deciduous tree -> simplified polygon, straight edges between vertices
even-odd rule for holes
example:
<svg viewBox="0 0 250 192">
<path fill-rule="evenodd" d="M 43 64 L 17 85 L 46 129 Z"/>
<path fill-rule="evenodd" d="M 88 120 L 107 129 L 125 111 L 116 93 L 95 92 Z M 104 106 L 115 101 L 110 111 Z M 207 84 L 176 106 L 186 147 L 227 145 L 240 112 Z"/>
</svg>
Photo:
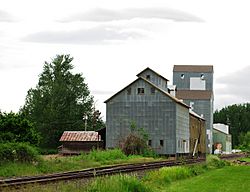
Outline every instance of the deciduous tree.
<svg viewBox="0 0 250 192">
<path fill-rule="evenodd" d="M 73 74 L 72 69 L 74 68 L 72 64 L 73 58 L 69 55 L 57 55 L 52 61 L 51 63 L 45 62 L 42 73 L 40 74 L 38 83 L 35 88 L 31 88 L 27 93 L 25 104 L 21 110 L 28 118 L 34 122 L 37 129 L 42 136 L 41 143 L 41 147 L 48 148 L 56 148 L 59 144 L 59 139 L 64 130 L 84 130 L 83 117 L 88 116 L 88 129 L 92 128 L 91 124 L 94 120 L 90 117 L 94 116 L 93 98 L 90 94 L 89 89 L 82 74 L 79 73 Z"/>
</svg>

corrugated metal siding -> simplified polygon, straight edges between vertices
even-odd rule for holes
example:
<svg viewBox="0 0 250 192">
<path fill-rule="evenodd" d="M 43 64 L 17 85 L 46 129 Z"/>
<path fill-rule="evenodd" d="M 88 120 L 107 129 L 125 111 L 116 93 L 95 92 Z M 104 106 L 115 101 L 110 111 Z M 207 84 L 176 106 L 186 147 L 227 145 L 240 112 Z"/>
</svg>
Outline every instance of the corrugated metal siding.
<svg viewBox="0 0 250 192">
<path fill-rule="evenodd" d="M 194 103 L 193 106 L 193 111 L 200 115 L 203 114 L 203 118 L 207 121 L 205 122 L 206 128 L 206 130 L 209 130 L 212 134 L 213 127 L 213 100 L 185 100 L 183 101 L 189 105 L 191 101 L 192 102 Z M 210 135 L 210 136 L 211 137 L 206 139 L 206 143 L 207 145 L 210 144 L 212 150 L 213 140 L 213 134 Z M 206 151 L 209 152 L 213 152 L 211 151 Z"/>
<path fill-rule="evenodd" d="M 167 80 L 163 78 L 149 69 L 146 70 L 139 74 L 139 76 L 144 78 L 151 82 L 160 88 L 166 91 L 166 92 L 168 91 Z M 150 79 L 147 79 L 147 75 L 150 75 Z"/>
<path fill-rule="evenodd" d="M 232 149 L 231 139 L 231 135 L 230 134 L 226 134 L 221 132 L 214 129 L 213 128 L 213 133 L 214 137 L 213 140 L 214 144 L 217 143 L 221 143 L 222 145 L 222 151 L 224 151 L 228 153 L 231 153 Z"/>
<path fill-rule="evenodd" d="M 189 129 L 189 110 L 186 108 L 180 105 L 176 105 L 176 147 L 177 145 L 176 152 L 179 153 L 189 153 L 189 140 L 190 136 Z"/>
<path fill-rule="evenodd" d="M 123 91 L 110 100 L 106 105 L 106 128 L 107 148 L 112 148 L 116 147 L 121 139 L 125 137 L 129 133 L 130 129 L 131 122 L 135 122 L 138 128 L 144 128 L 147 133 L 149 134 L 149 138 L 152 142 L 152 146 L 158 153 L 163 154 L 175 154 L 175 137 L 176 133 L 175 130 L 176 116 L 175 118 L 176 110 L 176 103 L 161 92 L 156 90 L 155 94 L 151 94 L 151 86 L 141 79 L 134 83 L 131 87 L 131 95 L 127 94 L 126 90 Z M 136 89 L 140 87 L 145 89 L 145 95 L 138 95 Z M 163 140 L 164 144 L 163 146 L 160 146 L 160 140 Z"/>
<path fill-rule="evenodd" d="M 207 99 L 201 98 L 196 98 L 190 99 L 192 98 L 188 99 L 183 98 L 185 103 L 189 105 L 191 101 L 195 104 L 193 105 L 194 109 L 193 110 L 200 115 L 203 114 L 204 117 L 206 121 L 206 130 L 212 133 L 213 117 L 213 70 L 207 70 L 205 65 L 205 68 L 199 67 L 197 68 L 197 72 L 191 72 L 194 71 L 195 66 L 191 66 L 189 70 L 188 68 L 187 70 L 188 66 L 185 66 L 185 70 L 181 71 L 182 67 L 176 68 L 178 66 L 175 66 L 175 70 L 173 72 L 173 82 L 177 87 L 177 96 L 178 94 L 178 90 L 190 90 L 190 78 L 193 77 L 201 77 L 201 74 L 204 74 L 204 80 L 206 81 L 205 88 L 207 91 L 211 91 L 212 92 L 211 97 L 210 99 L 206 98 Z M 212 134 L 210 134 L 210 138 L 207 138 L 206 141 L 207 147 L 209 146 L 211 147 L 207 148 L 207 152 L 212 152 Z M 184 79 L 180 78 L 183 73 L 184 75 Z M 209 68 L 212 69 L 214 68 Z"/>
<path fill-rule="evenodd" d="M 98 132 L 90 131 L 64 131 L 60 139 L 60 141 L 100 141 L 101 139 L 99 135 L 98 136 Z"/>
<path fill-rule="evenodd" d="M 176 85 L 177 85 L 177 91 L 178 89 L 183 90 L 190 90 L 190 78 L 193 77 L 200 77 L 202 73 L 203 75 L 204 73 L 204 79 L 206 82 L 206 90 L 213 90 L 213 73 L 206 73 L 198 72 L 200 73 L 188 72 L 174 72 L 173 75 L 173 84 Z M 184 79 L 181 79 L 181 75 L 184 74 Z"/>
<path fill-rule="evenodd" d="M 196 149 L 195 153 L 200 153 L 205 154 L 206 152 L 206 134 L 205 121 L 202 120 L 198 120 L 200 119 L 191 115 L 190 116 L 190 149 L 190 153 L 193 153 L 195 146 L 196 139 L 199 139 L 198 145 Z"/>
</svg>

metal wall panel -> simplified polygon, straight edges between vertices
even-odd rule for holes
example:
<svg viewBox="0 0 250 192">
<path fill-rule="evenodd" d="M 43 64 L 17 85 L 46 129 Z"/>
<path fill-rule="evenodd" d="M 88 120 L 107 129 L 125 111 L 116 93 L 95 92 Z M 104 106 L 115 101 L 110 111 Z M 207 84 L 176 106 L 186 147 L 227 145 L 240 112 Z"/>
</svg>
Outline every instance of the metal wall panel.
<svg viewBox="0 0 250 192">
<path fill-rule="evenodd" d="M 141 72 L 140 77 L 142 77 L 146 79 L 154 84 L 158 87 L 166 91 L 168 91 L 168 87 L 167 83 L 169 83 L 164 79 L 158 75 L 154 73 L 151 70 L 147 69 L 149 70 L 145 70 L 142 74 Z M 147 79 L 147 75 L 151 76 L 150 77 L 150 79 Z"/>
<path fill-rule="evenodd" d="M 176 147 L 177 145 L 176 152 L 179 153 L 189 153 L 189 141 L 190 137 L 189 126 L 189 109 L 186 108 L 180 105 L 176 105 Z"/>
<path fill-rule="evenodd" d="M 201 77 L 202 74 L 204 74 L 204 80 L 206 83 L 205 88 L 206 86 L 206 90 L 213 90 L 213 73 L 202 73 L 184 72 L 174 72 L 173 75 L 173 84 L 176 85 L 177 85 L 177 89 L 184 90 L 190 90 L 190 78 L 193 77 Z M 184 75 L 184 78 L 181 78 L 182 75 Z"/>
<path fill-rule="evenodd" d="M 130 126 L 132 122 L 135 122 L 138 128 L 144 128 L 147 133 L 149 134 L 149 138 L 152 142 L 152 148 L 156 150 L 157 153 L 162 154 L 175 154 L 176 150 L 176 106 L 177 104 L 171 99 L 163 93 L 157 90 L 153 95 L 151 92 L 151 85 L 140 79 L 134 83 L 130 86 L 131 90 L 131 94 L 128 94 L 126 90 L 124 90 L 117 95 L 106 103 L 106 142 L 107 148 L 112 148 L 117 147 L 120 140 L 129 134 L 130 130 Z M 144 88 L 145 90 L 144 95 L 137 95 L 137 88 Z M 160 145 L 160 140 L 163 140 L 163 146 Z"/>
</svg>

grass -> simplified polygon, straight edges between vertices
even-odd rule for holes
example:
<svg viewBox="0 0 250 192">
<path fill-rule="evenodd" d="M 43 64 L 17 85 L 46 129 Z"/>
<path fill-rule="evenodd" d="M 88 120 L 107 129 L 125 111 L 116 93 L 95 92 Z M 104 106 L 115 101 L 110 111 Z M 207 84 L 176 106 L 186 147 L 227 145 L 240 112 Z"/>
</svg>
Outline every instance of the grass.
<svg viewBox="0 0 250 192">
<path fill-rule="evenodd" d="M 250 157 L 244 157 L 246 158 L 241 158 L 240 160 L 248 162 L 250 162 Z"/>
<path fill-rule="evenodd" d="M 88 154 L 84 154 L 77 156 L 62 157 L 58 157 L 51 159 L 44 159 L 34 163 L 6 163 L 0 166 L 0 177 L 4 178 L 5 177 L 12 177 L 32 175 L 60 172 L 67 171 L 79 170 L 91 167 L 97 167 L 114 164 L 134 163 L 152 161 L 160 160 L 161 159 L 147 158 L 140 156 L 127 156 L 122 153 L 118 148 L 113 150 L 101 151 L 93 151 Z"/>
<path fill-rule="evenodd" d="M 42 186 L 37 185 L 26 188 L 24 191 L 40 191 L 45 192 L 58 191 L 67 192 L 65 191 L 76 192 L 80 191 L 95 192 L 109 192 L 113 191 L 120 192 L 145 192 L 143 191 L 152 192 L 204 192 L 240 192 L 244 191 L 245 192 L 250 191 L 250 166 L 233 166 L 235 165 L 228 166 L 228 164 L 221 160 L 219 160 L 215 157 L 211 156 L 205 164 L 172 167 L 166 167 L 156 171 L 152 171 L 148 173 L 140 179 L 133 175 L 132 176 L 124 175 L 116 175 L 108 177 L 98 177 L 88 183 L 79 180 L 66 183 L 64 182 Z"/>
<path fill-rule="evenodd" d="M 167 188 L 161 191 L 178 192 L 191 192 L 189 191 L 196 192 L 245 192 L 250 191 L 250 167 L 248 166 L 226 166 L 226 167 L 222 169 L 218 169 L 211 171 L 205 173 L 197 177 L 194 177 L 189 179 L 183 180 L 173 183 L 169 186 L 168 190 Z"/>
</svg>

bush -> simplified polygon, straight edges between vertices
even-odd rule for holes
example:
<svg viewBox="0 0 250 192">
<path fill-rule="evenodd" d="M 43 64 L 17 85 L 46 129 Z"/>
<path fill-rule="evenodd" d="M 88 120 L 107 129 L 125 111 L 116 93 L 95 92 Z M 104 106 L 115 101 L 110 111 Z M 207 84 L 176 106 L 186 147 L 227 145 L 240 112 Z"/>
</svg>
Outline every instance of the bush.
<svg viewBox="0 0 250 192">
<path fill-rule="evenodd" d="M 94 150 L 90 152 L 87 156 L 87 159 L 94 160 L 92 161 L 102 162 L 112 160 L 123 159 L 127 159 L 127 156 L 119 149 L 114 149 L 110 150 L 106 150 L 104 151 L 98 150 Z"/>
<path fill-rule="evenodd" d="M 39 148 L 38 150 L 39 154 L 44 155 L 57 154 L 58 154 L 58 150 L 57 149 L 53 149 Z"/>
<path fill-rule="evenodd" d="M 36 149 L 36 148 L 33 147 L 26 143 L 7 143 L 3 144 L 0 144 L 0 162 L 1 164 L 9 162 L 31 162 L 36 161 L 40 158 L 38 158 L 38 153 Z"/>
<path fill-rule="evenodd" d="M 226 164 L 227 166 L 227 163 L 219 158 L 218 156 L 212 155 L 208 155 L 206 158 L 207 167 L 210 168 L 221 168 L 225 166 Z"/>
<path fill-rule="evenodd" d="M 12 112 L 8 113 L 1 113 L 0 111 L 0 143 L 13 142 L 27 142 L 37 146 L 39 143 L 40 137 L 38 133 L 35 129 L 33 124 L 22 115 L 20 114 L 16 114 Z"/>
<path fill-rule="evenodd" d="M 241 150 L 246 152 L 250 152 L 250 131 L 246 132 L 248 133 L 241 133 L 239 137 L 240 145 L 239 144 L 239 149 L 241 149 Z"/>
<path fill-rule="evenodd" d="M 126 155 L 142 155 L 145 157 L 156 157 L 156 153 L 152 150 L 152 148 L 147 145 L 148 135 L 144 129 L 142 128 L 137 128 L 136 124 L 133 122 L 132 121 L 130 128 L 130 133 L 124 138 L 119 142 L 119 146 Z"/>
<path fill-rule="evenodd" d="M 168 184 L 174 181 L 187 178 L 192 176 L 192 171 L 187 167 L 182 167 L 179 166 L 175 167 L 164 167 L 162 168 L 158 171 L 153 171 L 151 172 L 145 177 L 147 181 L 153 180 L 157 181 L 161 185 Z"/>
</svg>

